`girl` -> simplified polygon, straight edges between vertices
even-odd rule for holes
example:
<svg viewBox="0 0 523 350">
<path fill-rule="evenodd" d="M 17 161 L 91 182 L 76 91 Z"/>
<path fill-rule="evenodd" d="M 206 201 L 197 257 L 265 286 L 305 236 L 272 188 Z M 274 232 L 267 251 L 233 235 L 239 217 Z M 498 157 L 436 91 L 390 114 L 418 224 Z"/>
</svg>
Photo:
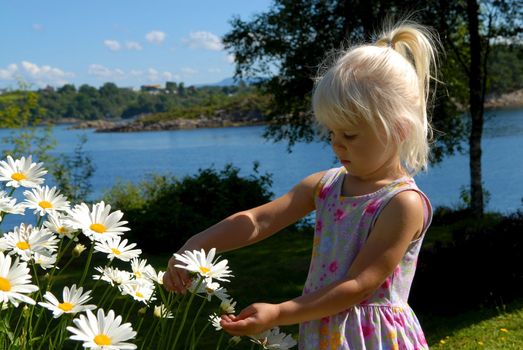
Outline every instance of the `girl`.
<svg viewBox="0 0 523 350">
<path fill-rule="evenodd" d="M 215 247 L 219 252 L 236 249 L 264 239 L 316 209 L 316 224 L 311 265 L 302 296 L 278 304 L 254 303 L 235 315 L 222 316 L 222 328 L 233 335 L 255 334 L 275 326 L 300 323 L 299 349 L 429 349 L 420 325 L 407 301 L 421 244 L 432 217 L 431 206 L 428 199 L 417 187 L 412 176 L 427 166 L 431 129 L 427 119 L 427 105 L 431 72 L 435 65 L 435 42 L 427 29 L 419 25 L 404 22 L 383 33 L 374 44 L 357 46 L 346 51 L 317 79 L 313 95 L 313 111 L 318 122 L 329 130 L 333 151 L 343 166 L 309 175 L 285 195 L 265 205 L 235 214 L 191 238 L 180 251 Z M 177 262 L 172 258 L 164 278 L 166 289 L 184 293 L 191 279 L 185 271 L 174 267 Z"/>
</svg>

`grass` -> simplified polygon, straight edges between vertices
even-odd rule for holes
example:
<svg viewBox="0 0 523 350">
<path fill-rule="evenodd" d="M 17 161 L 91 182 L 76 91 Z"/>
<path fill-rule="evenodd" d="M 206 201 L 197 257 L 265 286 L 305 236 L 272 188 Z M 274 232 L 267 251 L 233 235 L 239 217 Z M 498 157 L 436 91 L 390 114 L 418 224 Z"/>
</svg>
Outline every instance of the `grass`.
<svg viewBox="0 0 523 350">
<path fill-rule="evenodd" d="M 222 254 L 222 258 L 227 258 L 235 276 L 225 287 L 237 302 L 236 312 L 254 302 L 264 302 L 277 303 L 301 295 L 303 284 L 306 278 L 309 266 L 313 236 L 311 229 L 296 229 L 284 231 L 258 244 L 235 251 Z M 448 317 L 417 313 L 431 349 L 483 349 L 502 350 L 523 349 L 523 298 L 510 303 L 497 305 L 478 310 L 473 310 L 456 316 Z M 56 283 L 52 290 L 60 290 L 62 286 L 77 283 L 82 273 L 86 255 L 82 255 Z M 209 327 L 198 349 L 215 349 L 219 334 Z M 143 254 L 143 258 L 147 258 L 149 262 L 158 269 L 164 270 L 169 257 L 169 254 Z M 198 325 L 206 324 L 208 315 L 218 306 L 215 300 L 201 315 Z M 100 266 L 106 262 L 102 254 L 95 254 L 88 277 L 92 275 L 94 266 Z M 281 327 L 284 332 L 298 335 L 298 326 Z M 251 343 L 245 340 L 234 349 L 251 349 Z M 445 232 L 439 227 L 434 227 L 434 232 Z M 88 279 L 88 285 L 93 284 L 92 280 Z M 102 288 L 98 288 L 96 294 L 100 293 Z M 123 311 L 116 308 L 117 313 Z M 69 347 L 73 342 L 67 342 Z M 96 303 L 97 297 L 92 301 Z"/>
</svg>

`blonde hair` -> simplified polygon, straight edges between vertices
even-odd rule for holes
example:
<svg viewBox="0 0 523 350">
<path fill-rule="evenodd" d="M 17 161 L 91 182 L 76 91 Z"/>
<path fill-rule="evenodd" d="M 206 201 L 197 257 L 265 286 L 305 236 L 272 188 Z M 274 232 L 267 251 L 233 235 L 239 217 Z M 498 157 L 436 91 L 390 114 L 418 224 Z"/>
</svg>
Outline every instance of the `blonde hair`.
<svg viewBox="0 0 523 350">
<path fill-rule="evenodd" d="M 436 64 L 438 39 L 427 27 L 411 22 L 403 21 L 380 34 L 374 44 L 353 46 L 339 55 L 331 66 L 320 70 L 320 75 L 316 79 L 312 102 L 314 114 L 319 124 L 332 129 L 344 129 L 362 121 L 366 122 L 376 133 L 380 130 L 384 130 L 387 137 L 386 144 L 392 141 L 398 146 L 400 159 L 404 168 L 412 175 L 427 167 L 429 152 L 429 141 L 432 137 L 432 129 L 430 125 L 427 110 L 429 103 L 429 88 L 431 78 L 436 77 Z"/>
</svg>

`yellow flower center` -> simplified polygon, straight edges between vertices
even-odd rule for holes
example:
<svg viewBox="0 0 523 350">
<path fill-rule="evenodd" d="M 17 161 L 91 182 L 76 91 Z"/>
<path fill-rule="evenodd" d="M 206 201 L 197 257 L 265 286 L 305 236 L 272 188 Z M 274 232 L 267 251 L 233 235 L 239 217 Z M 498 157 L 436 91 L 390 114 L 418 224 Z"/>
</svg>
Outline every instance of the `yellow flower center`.
<svg viewBox="0 0 523 350">
<path fill-rule="evenodd" d="M 26 250 L 30 248 L 30 246 L 27 242 L 23 241 L 21 241 L 16 244 L 17 248 L 21 249 L 22 250 Z"/>
<path fill-rule="evenodd" d="M 61 303 L 58 305 L 58 309 L 59 308 L 66 312 L 71 310 L 73 308 L 73 304 L 72 304 L 68 302 L 63 302 L 65 303 Z"/>
<path fill-rule="evenodd" d="M 202 273 L 205 274 L 209 272 L 210 270 L 210 269 L 202 266 L 199 268 Z"/>
<path fill-rule="evenodd" d="M 53 208 L 53 207 L 52 203 L 51 203 L 47 201 L 41 201 L 40 203 L 39 201 L 39 206 L 44 209 L 46 209 Z"/>
<path fill-rule="evenodd" d="M 101 234 L 105 232 L 106 232 L 106 227 L 102 224 L 95 223 L 90 225 L 90 229 L 96 232 Z"/>
<path fill-rule="evenodd" d="M 142 276 L 141 272 L 140 271 L 136 271 L 134 274 L 137 278 L 141 278 Z"/>
<path fill-rule="evenodd" d="M 5 278 L 1 277 L 0 278 L 0 291 L 5 291 L 3 292 L 10 291 L 11 289 L 11 285 L 9 280 Z"/>
<path fill-rule="evenodd" d="M 144 296 L 142 293 L 138 292 L 136 292 L 136 296 L 140 298 L 143 298 Z"/>
<path fill-rule="evenodd" d="M 111 249 L 114 254 L 116 255 L 120 255 L 121 253 L 118 249 L 114 248 Z"/>
<path fill-rule="evenodd" d="M 94 337 L 94 341 L 97 345 L 102 346 L 107 345 L 111 345 L 111 338 L 104 334 L 99 334 Z"/>
<path fill-rule="evenodd" d="M 13 173 L 11 176 L 12 179 L 16 181 L 21 181 L 26 179 L 26 176 L 24 174 L 20 173 Z"/>
<path fill-rule="evenodd" d="M 65 234 L 66 232 L 66 228 L 63 226 L 62 226 L 58 228 L 57 231 L 59 234 Z"/>
</svg>

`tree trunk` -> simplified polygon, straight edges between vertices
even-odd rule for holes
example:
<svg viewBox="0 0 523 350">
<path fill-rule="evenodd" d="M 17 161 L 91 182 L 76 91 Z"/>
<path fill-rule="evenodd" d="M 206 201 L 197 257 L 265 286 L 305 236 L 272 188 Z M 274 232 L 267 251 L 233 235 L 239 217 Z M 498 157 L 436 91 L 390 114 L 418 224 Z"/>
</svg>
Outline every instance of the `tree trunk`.
<svg viewBox="0 0 523 350">
<path fill-rule="evenodd" d="M 470 204 L 473 215 L 478 218 L 483 217 L 484 207 L 481 162 L 481 142 L 483 127 L 483 96 L 482 85 L 484 72 L 483 72 L 481 63 L 482 53 L 481 40 L 479 32 L 479 6 L 476 0 L 467 0 L 468 27 L 470 38 L 470 42 L 469 97 L 471 121 L 471 128 L 469 140 L 470 173 L 471 179 L 471 184 L 470 188 L 471 194 L 471 202 Z"/>
</svg>

